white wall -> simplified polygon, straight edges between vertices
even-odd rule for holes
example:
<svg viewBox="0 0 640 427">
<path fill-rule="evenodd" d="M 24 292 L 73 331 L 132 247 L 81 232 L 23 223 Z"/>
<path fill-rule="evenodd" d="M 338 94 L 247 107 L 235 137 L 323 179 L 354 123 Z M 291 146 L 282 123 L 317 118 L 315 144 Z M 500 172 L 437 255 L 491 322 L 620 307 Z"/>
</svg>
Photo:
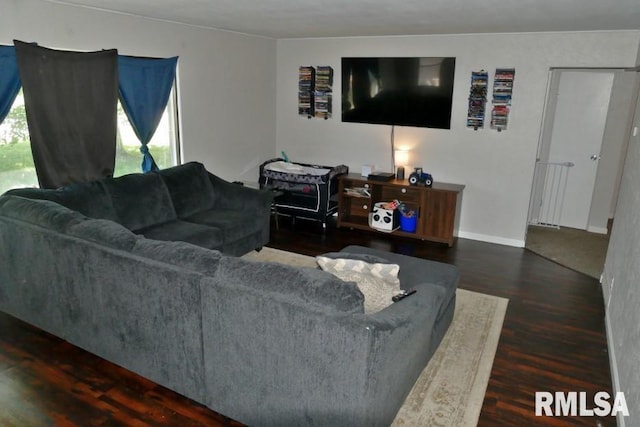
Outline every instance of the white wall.
<svg viewBox="0 0 640 427">
<path fill-rule="evenodd" d="M 603 274 L 603 287 L 605 302 L 607 331 L 614 389 L 625 393 L 625 397 L 631 417 L 619 420 L 618 426 L 634 426 L 640 424 L 640 372 L 638 368 L 640 361 L 640 265 L 638 261 L 640 257 L 640 186 L 640 132 L 630 137 L 613 227 Z M 640 128 L 640 98 L 637 104 L 633 126 Z"/>
<path fill-rule="evenodd" d="M 433 174 L 436 181 L 465 184 L 459 236 L 519 246 L 524 244 L 528 206 L 549 71 L 550 67 L 606 67 L 634 65 L 638 50 L 640 31 L 605 32 L 459 35 L 278 40 L 277 54 L 277 152 L 284 150 L 292 160 L 329 164 L 346 163 L 353 172 L 359 172 L 362 164 L 374 164 L 385 170 L 390 170 L 389 134 L 391 126 L 344 123 L 340 122 L 340 58 L 344 56 L 453 56 L 457 57 L 451 130 L 395 127 L 395 145 L 411 148 L 413 163 Z M 490 84 L 496 67 L 516 67 L 513 100 L 508 130 L 499 133 L 488 128 L 476 131 L 466 128 L 467 101 L 471 71 L 483 69 L 490 71 Z M 329 120 L 308 119 L 297 116 L 297 74 L 299 65 L 330 65 L 334 67 L 334 118 Z"/>
<path fill-rule="evenodd" d="M 0 0 L 0 44 L 11 45 L 14 39 L 32 41 L 49 48 L 87 51 L 114 48 L 122 54 L 158 57 L 178 56 L 179 104 L 183 161 L 196 160 L 202 162 L 210 170 L 226 179 L 257 180 L 259 162 L 272 158 L 275 151 L 275 88 L 276 40 L 235 33 L 201 28 L 33 0 Z"/>
<path fill-rule="evenodd" d="M 640 302 L 639 298 L 640 276 L 640 217 L 638 213 L 640 209 L 640 97 L 635 103 L 635 110 L 632 126 L 638 129 L 630 134 L 616 210 L 616 214 L 610 239 L 602 280 L 606 317 L 606 325 L 613 384 L 615 392 L 623 392 L 630 412 L 630 418 L 618 416 L 618 426 L 634 426 L 640 423 L 640 372 L 637 367 L 640 362 Z M 640 45 L 635 63 L 640 68 Z"/>
</svg>

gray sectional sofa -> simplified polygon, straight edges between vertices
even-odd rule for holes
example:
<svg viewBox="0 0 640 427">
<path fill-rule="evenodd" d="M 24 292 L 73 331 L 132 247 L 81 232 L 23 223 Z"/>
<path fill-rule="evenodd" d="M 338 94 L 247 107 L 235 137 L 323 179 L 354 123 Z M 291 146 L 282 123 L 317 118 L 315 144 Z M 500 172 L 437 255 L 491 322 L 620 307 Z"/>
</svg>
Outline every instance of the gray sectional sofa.
<svg viewBox="0 0 640 427">
<path fill-rule="evenodd" d="M 347 247 L 342 252 L 346 258 L 373 254 L 399 264 L 402 287 L 416 289 L 417 293 L 374 314 L 363 314 L 363 296 L 354 283 L 344 282 L 322 270 L 246 260 L 182 241 L 157 241 L 148 233 L 138 234 L 110 219 L 94 218 L 51 201 L 5 195 L 0 197 L 0 310 L 25 321 L 201 403 L 222 414 L 253 426 L 389 426 L 407 394 L 434 352 L 452 320 L 459 271 L 450 265 L 356 247 Z M 187 210 L 189 199 L 173 203 Z M 128 216 L 125 225 L 142 220 Z M 122 212 L 111 212 L 122 222 Z M 143 231 L 148 223 L 136 223 Z"/>
<path fill-rule="evenodd" d="M 240 255 L 261 247 L 269 241 L 270 215 L 273 196 L 270 192 L 248 188 L 228 182 L 208 172 L 200 162 L 190 162 L 185 164 L 146 174 L 139 173 L 84 183 L 73 184 L 56 190 L 29 188 L 11 190 L 4 194 L 53 201 L 92 218 L 115 221 L 135 233 L 155 240 L 183 241 L 232 255 Z"/>
</svg>

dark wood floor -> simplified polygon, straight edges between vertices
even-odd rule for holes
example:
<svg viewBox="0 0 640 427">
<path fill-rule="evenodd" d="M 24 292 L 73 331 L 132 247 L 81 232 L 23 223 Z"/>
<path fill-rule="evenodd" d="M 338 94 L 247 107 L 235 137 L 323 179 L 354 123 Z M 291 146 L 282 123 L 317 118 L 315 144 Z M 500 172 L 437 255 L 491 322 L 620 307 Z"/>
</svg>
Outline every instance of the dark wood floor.
<svg viewBox="0 0 640 427">
<path fill-rule="evenodd" d="M 460 239 L 453 248 L 426 242 L 394 238 L 376 233 L 336 229 L 331 224 L 324 234 L 319 224 L 300 220 L 293 226 L 287 218 L 281 218 L 279 230 L 273 230 L 270 246 L 310 255 L 337 250 L 349 244 L 357 244 L 454 264 L 461 269 L 461 288 L 508 298 L 509 304 L 479 422 L 480 426 L 520 426 L 615 425 L 614 418 L 541 418 L 534 415 L 534 391 L 586 391 L 590 397 L 597 391 L 612 391 L 604 324 L 603 300 L 597 280 L 562 267 L 523 249 Z M 0 312 L 0 426 L 229 426 L 238 424 L 168 390 Z"/>
</svg>

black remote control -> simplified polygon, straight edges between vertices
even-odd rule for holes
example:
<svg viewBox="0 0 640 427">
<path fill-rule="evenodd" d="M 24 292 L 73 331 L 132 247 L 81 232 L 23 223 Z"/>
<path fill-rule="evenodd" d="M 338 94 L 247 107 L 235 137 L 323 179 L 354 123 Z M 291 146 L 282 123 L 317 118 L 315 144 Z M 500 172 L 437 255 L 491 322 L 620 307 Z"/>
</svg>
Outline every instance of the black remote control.
<svg viewBox="0 0 640 427">
<path fill-rule="evenodd" d="M 416 291 L 415 289 L 413 290 L 402 290 L 401 293 L 398 294 L 393 296 L 392 299 L 393 302 L 397 302 L 417 292 Z"/>
</svg>

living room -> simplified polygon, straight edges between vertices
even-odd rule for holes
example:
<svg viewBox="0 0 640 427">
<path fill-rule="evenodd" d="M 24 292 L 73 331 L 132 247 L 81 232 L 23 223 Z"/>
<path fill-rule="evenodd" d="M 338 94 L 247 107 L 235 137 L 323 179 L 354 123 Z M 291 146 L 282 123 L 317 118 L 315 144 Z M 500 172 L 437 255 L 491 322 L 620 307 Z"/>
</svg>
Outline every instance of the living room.
<svg viewBox="0 0 640 427">
<path fill-rule="evenodd" d="M 300 65 L 329 65 L 338 70 L 342 56 L 456 56 L 456 72 L 451 130 L 397 127 L 394 140 L 411 150 L 412 165 L 424 167 L 436 180 L 465 184 L 459 238 L 522 248 L 525 238 L 529 200 L 551 67 L 597 68 L 636 67 L 640 61 L 640 30 L 554 31 L 539 33 L 420 35 L 361 37 L 277 38 L 193 26 L 37 0 L 2 0 L 3 9 L 11 12 L 0 14 L 0 44 L 11 45 L 14 39 L 32 42 L 51 48 L 88 51 L 117 48 L 120 54 L 159 57 L 179 56 L 178 77 L 181 161 L 197 160 L 226 180 L 257 181 L 259 164 L 285 151 L 291 160 L 331 165 L 346 164 L 355 172 L 367 163 L 387 171 L 390 167 L 390 126 L 341 123 L 337 113 L 331 120 L 309 120 L 297 115 L 297 73 Z M 634 306 L 626 305 L 624 295 L 631 295 L 638 271 L 631 261 L 636 258 L 638 237 L 631 212 L 638 208 L 637 193 L 629 188 L 640 180 L 636 172 L 628 172 L 615 225 L 622 230 L 612 244 L 613 254 L 607 261 L 608 285 L 613 287 L 613 277 L 621 292 L 613 294 L 609 307 L 617 322 L 611 327 L 619 336 L 616 349 L 622 389 L 629 393 L 640 380 L 631 374 L 639 344 L 622 322 L 638 324 Z M 475 132 L 465 126 L 470 71 L 482 69 L 489 70 L 505 66 L 517 69 L 509 128 L 501 133 L 487 128 Z M 639 401 L 631 393 L 627 397 L 630 408 Z"/>
</svg>

